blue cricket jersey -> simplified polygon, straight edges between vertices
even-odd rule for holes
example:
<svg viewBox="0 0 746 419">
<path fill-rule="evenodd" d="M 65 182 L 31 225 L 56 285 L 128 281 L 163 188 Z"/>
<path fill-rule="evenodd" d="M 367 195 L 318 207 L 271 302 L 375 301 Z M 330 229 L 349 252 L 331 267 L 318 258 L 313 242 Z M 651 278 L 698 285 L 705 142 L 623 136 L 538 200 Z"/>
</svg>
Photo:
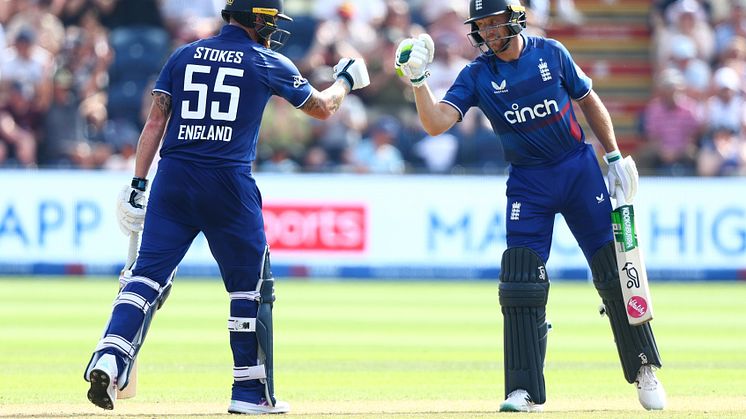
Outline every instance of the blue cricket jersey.
<svg viewBox="0 0 746 419">
<path fill-rule="evenodd" d="M 477 106 L 484 112 L 503 145 L 506 160 L 517 166 L 536 166 L 553 164 L 584 143 L 584 134 L 575 117 L 572 101 L 581 99 L 591 92 L 592 80 L 575 64 L 566 48 L 557 40 L 522 35 L 526 44 L 518 60 L 506 62 L 491 54 L 483 54 L 465 67 L 441 101 L 456 108 L 462 117 L 471 106 Z"/>
<path fill-rule="evenodd" d="M 264 109 L 271 95 L 281 96 L 297 108 L 303 105 L 312 93 L 312 87 L 300 74 L 296 66 L 286 57 L 256 43 L 239 27 L 226 24 L 218 35 L 182 46 L 172 54 L 162 70 L 153 90 L 170 94 L 172 101 L 172 114 L 167 127 L 160 153 L 161 157 L 170 157 L 210 167 L 249 166 L 255 158 L 260 124 Z"/>
</svg>

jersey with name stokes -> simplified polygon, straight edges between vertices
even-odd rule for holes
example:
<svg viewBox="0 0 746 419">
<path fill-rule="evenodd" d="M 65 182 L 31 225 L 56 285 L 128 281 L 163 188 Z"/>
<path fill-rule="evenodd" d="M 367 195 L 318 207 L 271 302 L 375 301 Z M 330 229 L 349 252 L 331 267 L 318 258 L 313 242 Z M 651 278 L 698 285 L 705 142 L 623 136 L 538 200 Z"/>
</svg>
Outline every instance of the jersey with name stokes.
<svg viewBox="0 0 746 419">
<path fill-rule="evenodd" d="M 591 90 L 592 82 L 574 62 L 565 47 L 556 40 L 524 35 L 525 47 L 518 60 L 507 62 L 501 60 L 492 54 L 483 54 L 465 67 L 444 97 L 442 101 L 456 108 L 462 117 L 470 107 L 477 106 L 484 112 L 503 144 L 506 160 L 515 165 L 532 166 L 553 164 L 584 143 L 584 134 L 575 117 L 572 101 L 584 98 Z"/>
<path fill-rule="evenodd" d="M 171 157 L 210 167 L 248 165 L 255 159 L 259 130 L 263 112 L 270 97 L 276 95 L 283 97 L 296 108 L 302 106 L 312 93 L 312 87 L 300 74 L 296 66 L 286 57 L 254 42 L 241 28 L 226 24 L 218 35 L 182 46 L 172 54 L 162 70 L 153 90 L 170 94 L 172 101 L 172 113 L 164 138 L 160 153 L 162 157 Z"/>
</svg>

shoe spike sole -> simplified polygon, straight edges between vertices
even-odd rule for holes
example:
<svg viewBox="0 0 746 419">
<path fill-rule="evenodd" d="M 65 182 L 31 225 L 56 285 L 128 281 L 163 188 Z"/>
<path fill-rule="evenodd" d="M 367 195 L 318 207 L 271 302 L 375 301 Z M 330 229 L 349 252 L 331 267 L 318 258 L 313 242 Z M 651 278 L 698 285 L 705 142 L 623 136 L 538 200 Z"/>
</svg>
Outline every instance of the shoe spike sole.
<svg viewBox="0 0 746 419">
<path fill-rule="evenodd" d="M 95 369 L 90 374 L 90 388 L 87 394 L 88 400 L 99 407 L 108 410 L 113 410 L 113 402 L 109 396 L 107 390 L 110 384 L 110 377 L 105 372 Z"/>
</svg>

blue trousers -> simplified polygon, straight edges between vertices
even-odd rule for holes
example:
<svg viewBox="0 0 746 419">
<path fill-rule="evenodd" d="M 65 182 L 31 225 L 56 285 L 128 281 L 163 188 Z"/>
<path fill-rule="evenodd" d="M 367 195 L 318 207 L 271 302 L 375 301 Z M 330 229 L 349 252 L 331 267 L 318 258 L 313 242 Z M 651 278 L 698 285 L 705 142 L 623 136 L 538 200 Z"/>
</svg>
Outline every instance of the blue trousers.
<svg viewBox="0 0 746 419">
<path fill-rule="evenodd" d="M 184 256 L 195 237 L 201 231 L 206 237 L 212 254 L 217 262 L 228 292 L 254 290 L 259 277 L 261 260 L 266 244 L 261 206 L 261 195 L 248 167 L 218 168 L 200 168 L 171 159 L 164 159 L 159 162 L 158 173 L 151 188 L 140 249 L 134 275 L 147 277 L 159 282 L 165 281 Z"/>
<path fill-rule="evenodd" d="M 585 144 L 554 165 L 546 167 L 511 167 L 506 189 L 507 201 L 506 229 L 508 247 L 527 247 L 535 251 L 546 264 L 549 257 L 555 218 L 556 213 L 562 214 L 583 252 L 589 264 L 596 251 L 613 239 L 611 223 L 611 205 L 606 185 L 592 146 Z"/>
</svg>

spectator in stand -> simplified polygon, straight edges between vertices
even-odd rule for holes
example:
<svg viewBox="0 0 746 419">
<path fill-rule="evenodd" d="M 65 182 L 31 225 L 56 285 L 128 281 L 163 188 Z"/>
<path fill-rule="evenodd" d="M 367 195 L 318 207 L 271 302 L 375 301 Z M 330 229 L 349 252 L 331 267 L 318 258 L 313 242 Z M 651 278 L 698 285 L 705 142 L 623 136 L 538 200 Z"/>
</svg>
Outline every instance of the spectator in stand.
<svg viewBox="0 0 746 419">
<path fill-rule="evenodd" d="M 63 68 L 56 72 L 53 81 L 53 99 L 49 110 L 45 113 L 43 122 L 44 132 L 41 138 L 39 150 L 39 162 L 44 166 L 69 166 L 73 163 L 71 157 L 79 142 L 85 141 L 85 121 L 79 111 L 80 102 L 73 85 L 73 75 L 67 70 Z"/>
<path fill-rule="evenodd" d="M 742 37 L 746 35 L 746 5 L 743 0 L 733 0 L 729 3 L 731 4 L 730 12 L 724 20 L 715 26 L 715 39 L 716 55 L 721 55 L 731 43 L 735 37 Z"/>
<path fill-rule="evenodd" d="M 160 9 L 166 25 L 173 38 L 176 45 L 181 45 L 202 38 L 208 37 L 217 32 L 222 25 L 219 12 L 225 4 L 225 0 L 192 0 L 188 1 L 180 0 L 160 0 Z"/>
<path fill-rule="evenodd" d="M 294 173 L 300 171 L 300 165 L 291 159 L 286 149 L 282 146 L 276 146 L 272 151 L 271 157 L 267 160 L 259 164 L 259 171 L 270 173 Z"/>
<path fill-rule="evenodd" d="M 100 4 L 101 16 L 103 24 L 108 28 L 129 27 L 156 27 L 161 28 L 165 27 L 159 6 L 159 0 L 95 0 Z"/>
<path fill-rule="evenodd" d="M 540 30 L 546 27 L 550 19 L 550 0 L 526 0 L 522 3 L 530 10 L 532 16 L 528 16 L 528 25 Z M 555 14 L 559 21 L 572 25 L 580 25 L 584 19 L 583 15 L 577 9 L 573 0 L 555 0 Z"/>
<path fill-rule="evenodd" d="M 363 140 L 358 146 L 354 152 L 354 158 L 357 164 L 357 170 L 361 173 L 388 174 L 400 174 L 404 173 L 405 165 L 401 153 L 394 144 L 400 132 L 401 125 L 395 117 L 388 115 L 384 115 L 377 120 L 370 131 L 370 137 Z"/>
<path fill-rule="evenodd" d="M 386 0 L 386 12 L 384 17 L 376 31 L 383 38 L 394 40 L 398 40 L 410 36 L 412 32 L 419 33 L 424 29 L 419 25 L 412 22 L 412 18 L 409 3 L 404 0 Z"/>
<path fill-rule="evenodd" d="M 436 97 L 444 97 L 453 82 L 461 71 L 470 61 L 459 54 L 458 46 L 459 42 L 452 34 L 446 33 L 442 33 L 433 41 L 438 45 L 443 45 L 435 50 L 434 61 L 430 64 L 431 76 L 428 84 Z"/>
<path fill-rule="evenodd" d="M 355 11 L 353 18 L 356 22 L 361 22 L 367 25 L 373 25 L 384 17 L 386 8 L 385 4 L 385 0 L 370 0 L 362 1 L 340 0 L 316 0 L 308 3 L 312 3 L 312 14 L 315 19 L 319 21 L 324 21 L 329 20 L 330 16 L 334 16 L 339 11 L 340 7 L 345 7 L 346 3 L 354 4 Z"/>
<path fill-rule="evenodd" d="M 108 84 L 108 69 L 113 57 L 113 53 L 106 38 L 106 33 L 100 28 L 88 30 L 74 26 L 67 29 L 65 45 L 62 52 L 62 56 L 58 58 L 58 64 L 70 71 L 73 78 L 73 88 L 79 100 L 83 100 L 104 91 Z M 101 106 L 105 106 L 105 99 L 101 98 Z"/>
<path fill-rule="evenodd" d="M 683 75 L 676 69 L 666 69 L 661 74 L 658 80 L 658 90 L 644 111 L 643 120 L 644 131 L 647 142 L 647 152 L 650 161 L 649 166 L 655 169 L 658 174 L 677 175 L 685 175 L 693 173 L 697 142 L 701 131 L 701 124 L 698 117 L 696 102 L 685 94 Z"/>
<path fill-rule="evenodd" d="M 268 159 L 279 149 L 284 149 L 292 158 L 299 159 L 303 156 L 305 149 L 312 141 L 312 121 L 304 113 L 300 112 L 285 100 L 275 97 L 271 97 L 262 117 L 261 128 L 259 134 L 259 142 L 257 152 L 260 162 Z M 349 95 L 347 99 L 354 96 Z"/>
<path fill-rule="evenodd" d="M 64 28 L 59 18 L 53 13 L 52 0 L 26 0 L 16 2 L 16 9 L 15 13 L 8 23 L 7 30 L 9 34 L 15 34 L 24 28 L 33 28 L 35 32 L 36 41 L 38 45 L 48 51 L 55 56 L 61 48 L 64 37 Z"/>
<path fill-rule="evenodd" d="M 688 95 L 694 98 L 703 99 L 707 96 L 711 82 L 711 70 L 709 64 L 705 62 L 696 56 L 696 47 L 690 38 L 680 34 L 672 36 L 670 52 L 670 57 L 667 63 L 667 67 L 677 69 L 683 74 Z"/>
<path fill-rule="evenodd" d="M 728 67 L 722 67 L 715 72 L 713 79 L 713 88 L 714 94 L 707 100 L 704 125 L 705 131 L 711 132 L 717 130 L 726 129 L 737 134 L 744 132 L 744 113 L 746 110 L 744 103 L 743 91 L 741 81 L 736 71 Z"/>
<path fill-rule="evenodd" d="M 34 111 L 32 105 L 33 95 L 28 86 L 16 81 L 10 81 L 1 85 L 0 98 L 0 150 L 4 160 L 0 160 L 0 164 L 8 166 L 35 167 L 36 161 L 37 138 L 34 128 L 39 126 L 40 114 Z"/>
<path fill-rule="evenodd" d="M 458 54 L 470 60 L 475 56 L 475 50 L 463 32 L 464 22 L 467 15 L 467 8 L 468 2 L 464 1 L 442 0 L 432 0 L 424 4 L 423 15 L 427 22 L 427 32 L 434 39 L 440 39 L 443 37 L 453 40 L 455 44 L 448 47 L 455 48 Z M 408 36 L 417 36 L 417 33 L 412 33 Z"/>
<path fill-rule="evenodd" d="M 4 27 L 2 23 L 2 21 L 0 21 L 0 51 L 4 51 L 7 47 L 6 37 Z M 0 75 L 0 79 L 2 77 L 1 73 Z"/>
<path fill-rule="evenodd" d="M 32 98 L 32 111 L 36 113 L 42 113 L 46 111 L 51 101 L 51 85 L 53 66 L 53 57 L 48 51 L 36 44 L 36 32 L 30 27 L 23 27 L 17 33 L 14 39 L 14 44 L 6 50 L 4 56 L 0 57 L 0 70 L 4 82 L 17 82 L 21 84 L 24 93 L 29 93 Z"/>
<path fill-rule="evenodd" d="M 324 173 L 331 172 L 334 167 L 329 160 L 326 152 L 321 146 L 313 145 L 306 149 L 303 159 L 302 171 L 308 173 Z"/>
<path fill-rule="evenodd" d="M 459 138 L 455 135 L 456 129 L 452 129 L 449 131 L 436 136 L 426 136 L 414 145 L 414 153 L 423 161 L 428 172 L 442 174 L 449 173 L 454 166 L 457 157 L 459 144 Z"/>
<path fill-rule="evenodd" d="M 723 176 L 746 175 L 746 140 L 735 132 L 727 128 L 720 128 L 714 130 L 704 141 L 697 159 L 697 174 L 701 176 Z"/>
<path fill-rule="evenodd" d="M 314 137 L 317 139 L 317 144 L 324 148 L 330 160 L 336 164 L 342 164 L 349 149 L 355 149 L 362 139 L 362 134 L 368 125 L 368 120 L 367 111 L 361 99 L 355 95 L 349 95 L 336 113 L 322 124 L 318 123 L 314 124 L 316 129 Z"/>
<path fill-rule="evenodd" d="M 377 35 L 372 26 L 367 22 L 355 19 L 358 3 L 350 1 L 344 1 L 337 8 L 334 18 L 324 20 L 317 28 L 313 41 L 303 65 L 310 69 L 316 68 L 320 66 L 332 66 L 342 57 L 348 56 L 355 57 L 367 57 L 375 45 Z"/>
<path fill-rule="evenodd" d="M 707 19 L 707 15 L 696 0 L 679 0 L 669 8 L 670 23 L 660 24 L 662 26 L 656 28 L 653 42 L 656 53 L 656 63 L 658 69 L 665 68 L 667 60 L 671 55 L 671 50 L 676 44 L 680 38 L 673 37 L 678 34 L 689 37 L 694 44 L 696 58 L 708 63 L 714 58 L 715 44 L 713 30 Z"/>
<path fill-rule="evenodd" d="M 505 160 L 503 148 L 500 140 L 496 138 L 488 119 L 480 109 L 476 108 L 465 114 L 462 123 L 457 124 L 460 131 L 460 141 L 456 164 L 470 171 L 476 171 L 487 174 L 503 174 L 508 165 Z"/>
</svg>

